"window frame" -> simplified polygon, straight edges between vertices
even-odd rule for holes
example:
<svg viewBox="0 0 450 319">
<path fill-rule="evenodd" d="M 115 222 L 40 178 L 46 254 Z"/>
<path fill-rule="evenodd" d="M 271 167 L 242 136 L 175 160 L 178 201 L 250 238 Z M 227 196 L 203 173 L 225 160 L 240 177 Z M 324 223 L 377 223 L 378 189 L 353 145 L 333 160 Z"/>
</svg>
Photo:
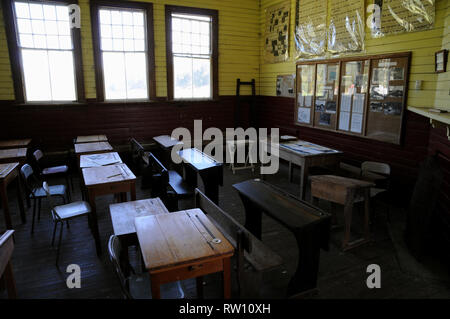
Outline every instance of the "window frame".
<svg viewBox="0 0 450 319">
<path fill-rule="evenodd" d="M 167 92 L 168 100 L 173 101 L 184 101 L 207 100 L 218 100 L 219 97 L 218 92 L 218 45 L 219 41 L 218 26 L 219 25 L 218 18 L 218 10 L 181 6 L 169 5 L 165 5 L 165 19 L 166 41 L 166 58 L 167 80 Z M 211 68 L 212 76 L 211 80 L 212 86 L 212 94 L 211 98 L 194 98 L 174 99 L 174 80 L 173 73 L 174 69 L 173 62 L 172 37 L 172 13 L 179 14 L 185 14 L 209 16 L 211 17 L 211 24 L 212 28 L 211 37 L 212 35 L 211 44 L 211 54 L 212 64 Z"/>
<path fill-rule="evenodd" d="M 18 38 L 15 14 L 13 10 L 15 0 L 2 0 L 2 4 L 4 16 L 7 41 L 11 67 L 12 77 L 16 103 L 21 104 L 67 104 L 79 102 L 85 102 L 85 91 L 82 59 L 81 36 L 79 28 L 71 28 L 71 34 L 73 46 L 74 72 L 75 79 L 76 101 L 53 100 L 43 101 L 26 101 L 25 94 L 25 88 L 23 66 L 23 62 L 21 56 L 21 50 L 18 44 Z M 78 4 L 78 0 L 26 0 L 24 2 L 46 4 Z"/>
<path fill-rule="evenodd" d="M 95 69 L 96 89 L 97 101 L 109 103 L 126 102 L 132 103 L 142 101 L 151 101 L 156 99 L 156 85 L 155 64 L 154 41 L 154 32 L 153 3 L 147 2 L 139 2 L 131 1 L 119 2 L 104 0 L 90 0 L 90 8 L 92 35 L 94 58 Z M 145 25 L 147 38 L 147 81 L 148 99 L 123 99 L 105 100 L 105 92 L 103 70 L 103 64 L 102 53 L 100 45 L 101 40 L 99 18 L 99 10 L 103 7 L 107 7 L 121 9 L 140 9 L 145 11 L 146 19 Z"/>
</svg>

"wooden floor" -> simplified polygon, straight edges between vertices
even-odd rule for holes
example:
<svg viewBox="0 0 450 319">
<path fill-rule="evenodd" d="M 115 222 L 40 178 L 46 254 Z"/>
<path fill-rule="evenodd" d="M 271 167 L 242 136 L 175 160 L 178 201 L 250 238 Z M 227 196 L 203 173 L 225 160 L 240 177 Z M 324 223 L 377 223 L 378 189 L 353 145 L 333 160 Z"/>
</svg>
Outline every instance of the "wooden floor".
<svg viewBox="0 0 450 319">
<path fill-rule="evenodd" d="M 109 261 L 106 248 L 107 241 L 112 232 L 112 228 L 108 206 L 113 200 L 113 196 L 104 196 L 97 199 L 100 231 L 103 251 L 101 258 L 96 257 L 94 241 L 87 226 L 87 220 L 81 219 L 72 221 L 69 230 L 65 229 L 63 239 L 59 269 L 55 265 L 56 250 L 50 246 L 52 224 L 49 214 L 49 207 L 46 201 L 43 202 L 41 219 L 36 225 L 34 234 L 30 235 L 32 208 L 27 210 L 28 223 L 21 225 L 14 191 L 12 188 L 9 192 L 14 227 L 16 231 L 14 256 L 12 261 L 16 280 L 19 298 L 122 298 L 120 288 Z M 341 230 L 333 230 L 330 252 L 321 251 L 318 287 L 320 292 L 311 298 L 450 298 L 450 287 L 448 279 L 448 268 L 439 264 L 420 265 L 435 276 L 425 276 L 421 273 L 407 271 L 415 262 L 413 258 L 403 258 L 410 255 L 402 245 L 395 245 L 391 238 L 392 233 L 401 233 L 404 226 L 404 210 L 397 208 L 391 208 L 391 223 L 387 224 L 383 207 L 378 207 L 376 217 L 372 225 L 374 236 L 374 242 L 342 254 L 338 247 L 343 234 Z M 296 266 L 297 260 L 296 244 L 293 236 L 285 229 L 269 218 L 263 217 L 263 242 L 283 257 L 285 264 L 283 268 L 277 271 L 277 281 L 274 289 L 268 292 L 267 296 L 278 298 L 285 298 L 283 287 L 288 281 Z M 220 188 L 220 206 L 241 222 L 245 222 L 243 206 L 236 191 L 230 185 L 256 176 L 248 170 L 239 171 L 234 175 L 226 167 L 224 177 L 224 186 Z M 271 176 L 266 180 L 296 195 L 298 191 L 298 176 L 292 184 L 287 181 L 287 166 L 283 163 L 277 175 Z M 66 283 L 66 267 L 70 264 L 78 264 L 81 269 L 81 289 L 68 289 Z M 370 264 L 378 264 L 381 268 L 381 289 L 368 289 L 366 285 L 367 274 L 366 267 Z M 221 298 L 220 276 L 214 275 L 205 278 L 205 298 Z M 182 283 L 188 298 L 196 298 L 193 280 Z M 137 199 L 149 198 L 149 190 L 141 190 L 138 179 Z M 130 255 L 133 264 L 139 269 L 139 259 L 135 249 L 131 248 Z M 80 199 L 79 180 L 75 177 L 73 199 Z M 189 208 L 193 203 L 189 200 L 181 203 L 180 208 Z M 5 230 L 2 213 L 0 213 L 0 229 Z M 326 203 L 321 203 L 324 209 L 329 209 Z M 0 291 L 0 298 L 5 298 L 5 293 Z M 50 181 L 54 184 L 59 181 Z"/>
</svg>

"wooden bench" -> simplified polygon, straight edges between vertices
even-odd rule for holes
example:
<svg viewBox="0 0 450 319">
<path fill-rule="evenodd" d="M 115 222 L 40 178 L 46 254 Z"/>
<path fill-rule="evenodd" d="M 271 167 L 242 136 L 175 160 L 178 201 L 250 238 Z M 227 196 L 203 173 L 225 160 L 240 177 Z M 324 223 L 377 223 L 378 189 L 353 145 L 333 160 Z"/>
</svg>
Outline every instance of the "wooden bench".
<svg viewBox="0 0 450 319">
<path fill-rule="evenodd" d="M 236 249 L 237 272 L 237 278 L 240 297 L 253 297 L 251 298 L 261 297 L 262 291 L 264 290 L 263 283 L 264 274 L 268 274 L 270 271 L 279 270 L 283 262 L 282 258 L 271 250 L 261 241 L 252 234 L 244 227 L 207 197 L 197 188 L 195 190 L 195 201 L 196 207 L 201 209 L 219 230 L 223 233 L 226 238 Z M 250 270 L 244 263 L 244 259 L 250 267 Z"/>
<path fill-rule="evenodd" d="M 193 187 L 189 186 L 177 172 L 173 170 L 169 170 L 150 152 L 145 152 L 143 156 L 143 160 L 147 167 L 143 178 L 151 178 L 151 197 L 160 197 L 161 199 L 170 211 L 178 211 L 178 199 L 193 196 L 194 192 Z"/>
</svg>

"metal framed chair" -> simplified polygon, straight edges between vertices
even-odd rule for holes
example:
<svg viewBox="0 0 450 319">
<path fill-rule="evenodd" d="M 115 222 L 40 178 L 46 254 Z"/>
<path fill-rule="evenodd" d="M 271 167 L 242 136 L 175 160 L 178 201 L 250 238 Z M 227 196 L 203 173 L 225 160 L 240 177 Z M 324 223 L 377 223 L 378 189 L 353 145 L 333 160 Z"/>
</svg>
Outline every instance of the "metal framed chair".
<svg viewBox="0 0 450 319">
<path fill-rule="evenodd" d="M 43 152 L 39 149 L 38 149 L 33 152 L 33 157 L 35 161 L 36 167 L 39 171 L 40 174 L 43 178 L 55 176 L 62 176 L 65 178 L 67 187 L 69 201 L 71 197 L 70 194 L 70 184 L 73 190 L 73 182 L 70 174 L 69 165 L 63 165 L 47 167 L 43 167 L 42 164 L 44 160 L 44 156 Z"/>
<path fill-rule="evenodd" d="M 50 189 L 47 182 L 43 182 L 43 188 L 46 194 L 51 207 L 51 213 L 54 224 L 53 232 L 52 237 L 52 246 L 54 245 L 54 241 L 58 223 L 61 224 L 58 243 L 56 261 L 56 266 L 58 263 L 60 253 L 60 249 L 63 231 L 64 228 L 63 225 L 66 220 L 68 229 L 69 227 L 68 221 L 72 219 L 84 216 L 87 216 L 89 224 L 90 226 L 89 216 L 90 218 L 91 208 L 88 202 L 82 201 L 78 201 L 67 204 L 61 205 L 54 205 L 50 191 Z"/>
<path fill-rule="evenodd" d="M 28 197 L 33 200 L 33 211 L 31 233 L 34 233 L 34 228 L 36 213 L 38 221 L 40 220 L 41 204 L 42 199 L 47 197 L 47 196 L 43 188 L 40 186 L 42 182 L 38 178 L 34 173 L 32 167 L 28 164 L 24 164 L 21 168 L 21 175 L 24 182 L 27 194 Z M 64 204 L 69 200 L 66 191 L 66 185 L 53 185 L 49 187 L 49 192 L 51 196 L 57 197 L 61 198 Z"/>
<path fill-rule="evenodd" d="M 133 273 L 128 276 L 125 275 L 124 268 L 129 266 L 125 264 L 129 261 L 121 260 L 120 256 L 122 255 L 122 246 L 119 237 L 111 234 L 108 244 L 108 251 L 110 260 L 113 266 L 113 269 L 119 281 L 124 299 L 152 299 L 150 280 L 148 273 L 138 274 Z M 185 295 L 181 285 L 180 281 L 165 284 L 168 289 L 162 291 L 162 296 L 166 295 L 166 298 L 174 298 L 175 295 L 178 299 L 182 299 Z"/>
</svg>

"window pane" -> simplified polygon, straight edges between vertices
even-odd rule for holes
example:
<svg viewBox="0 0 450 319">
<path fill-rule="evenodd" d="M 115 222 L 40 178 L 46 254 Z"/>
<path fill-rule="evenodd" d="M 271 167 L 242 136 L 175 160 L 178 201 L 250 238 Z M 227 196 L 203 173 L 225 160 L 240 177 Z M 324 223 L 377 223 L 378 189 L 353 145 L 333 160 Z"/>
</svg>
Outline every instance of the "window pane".
<svg viewBox="0 0 450 319">
<path fill-rule="evenodd" d="M 100 18 L 100 23 L 103 24 L 111 24 L 111 16 L 110 11 L 101 9 L 99 12 Z"/>
<path fill-rule="evenodd" d="M 51 90 L 49 74 L 49 70 L 47 52 L 46 50 L 29 50 L 23 49 L 22 51 L 23 69 L 25 84 L 26 97 L 27 101 L 46 101 L 51 100 Z"/>
<path fill-rule="evenodd" d="M 27 3 L 17 2 L 15 4 L 15 12 L 17 17 L 20 18 L 30 18 L 29 11 L 29 7 Z"/>
<path fill-rule="evenodd" d="M 124 26 L 123 29 L 123 34 L 124 38 L 128 38 L 132 39 L 133 37 L 133 27 L 131 26 Z"/>
<path fill-rule="evenodd" d="M 34 44 L 35 48 L 47 48 L 46 37 L 45 35 L 35 35 L 33 36 Z"/>
<path fill-rule="evenodd" d="M 76 99 L 75 88 L 74 68 L 73 63 L 73 57 L 71 51 L 49 51 L 50 75 L 53 99 L 54 100 L 66 101 L 67 100 L 72 101 Z"/>
<path fill-rule="evenodd" d="M 111 11 L 111 18 L 112 24 L 120 25 L 122 22 L 122 16 L 120 12 L 118 11 Z"/>
<path fill-rule="evenodd" d="M 146 76 L 147 72 L 146 61 L 146 57 L 145 53 L 126 53 L 125 56 L 126 71 L 127 91 L 127 98 L 132 99 L 148 99 L 147 81 Z"/>
<path fill-rule="evenodd" d="M 134 38 L 137 39 L 143 39 L 145 38 L 144 27 L 142 26 L 135 26 L 134 29 Z"/>
<path fill-rule="evenodd" d="M 120 52 L 104 52 L 103 55 L 104 80 L 105 90 L 105 99 L 126 99 L 126 89 L 125 72 L 124 53 Z"/>
<path fill-rule="evenodd" d="M 207 98 L 211 97 L 211 64 L 210 59 L 193 59 L 193 98 Z"/>
<path fill-rule="evenodd" d="M 63 21 L 68 21 L 69 19 L 69 12 L 68 7 L 64 6 L 56 6 L 57 18 L 58 20 Z"/>
<path fill-rule="evenodd" d="M 124 50 L 127 51 L 134 51 L 134 40 L 130 39 L 125 39 L 124 42 Z"/>
<path fill-rule="evenodd" d="M 174 98 L 193 98 L 192 77 L 192 59 L 183 57 L 174 57 Z"/>
<path fill-rule="evenodd" d="M 101 37 L 111 38 L 112 36 L 112 32 L 111 25 L 107 25 L 103 24 L 100 27 L 101 33 Z"/>
<path fill-rule="evenodd" d="M 144 24 L 144 14 L 141 12 L 134 12 L 133 15 L 134 21 L 134 25 L 141 26 L 145 25 Z"/>
<path fill-rule="evenodd" d="M 133 14 L 130 12 L 122 12 L 122 20 L 124 25 L 132 25 L 133 23 Z"/>
<path fill-rule="evenodd" d="M 121 39 L 113 39 L 113 50 L 116 51 L 123 51 L 123 40 Z"/>
<path fill-rule="evenodd" d="M 44 5 L 43 7 L 44 15 L 45 19 L 52 20 L 56 20 L 56 10 L 55 6 L 49 5 Z"/>
<path fill-rule="evenodd" d="M 112 39 L 108 38 L 102 38 L 101 42 L 101 46 L 102 50 L 107 51 L 111 51 L 112 49 Z"/>
<path fill-rule="evenodd" d="M 34 47 L 33 42 L 33 38 L 31 34 L 20 34 L 20 45 L 23 47 L 33 48 Z"/>
<path fill-rule="evenodd" d="M 52 36 L 47 36 L 47 44 L 48 48 L 55 49 L 59 49 L 59 43 L 58 36 L 54 35 L 50 35 Z"/>
<path fill-rule="evenodd" d="M 145 44 L 144 40 L 134 40 L 134 50 L 137 51 L 145 51 Z"/>
<path fill-rule="evenodd" d="M 113 38 L 123 38 L 122 26 L 120 25 L 113 25 L 112 28 L 112 32 Z"/>
<path fill-rule="evenodd" d="M 31 17 L 33 19 L 43 19 L 43 14 L 42 5 L 38 4 L 31 4 L 29 5 L 30 9 Z"/>
<path fill-rule="evenodd" d="M 70 25 L 68 21 L 58 21 L 58 29 L 59 35 L 70 35 Z"/>
<path fill-rule="evenodd" d="M 32 29 L 30 20 L 26 19 L 17 19 L 17 26 L 19 33 L 32 33 Z"/>
<path fill-rule="evenodd" d="M 72 49 L 72 45 L 71 38 L 70 36 L 59 36 L 59 44 L 61 49 Z"/>
<path fill-rule="evenodd" d="M 46 33 L 49 35 L 56 35 L 58 34 L 58 30 L 57 23 L 56 21 L 49 20 L 51 21 L 45 21 L 45 25 Z"/>
<path fill-rule="evenodd" d="M 34 34 L 45 34 L 45 28 L 44 21 L 42 20 L 32 20 L 32 29 Z"/>
</svg>

